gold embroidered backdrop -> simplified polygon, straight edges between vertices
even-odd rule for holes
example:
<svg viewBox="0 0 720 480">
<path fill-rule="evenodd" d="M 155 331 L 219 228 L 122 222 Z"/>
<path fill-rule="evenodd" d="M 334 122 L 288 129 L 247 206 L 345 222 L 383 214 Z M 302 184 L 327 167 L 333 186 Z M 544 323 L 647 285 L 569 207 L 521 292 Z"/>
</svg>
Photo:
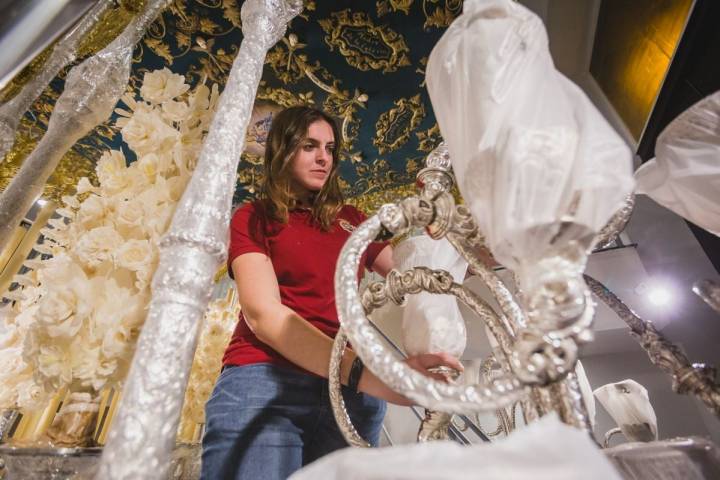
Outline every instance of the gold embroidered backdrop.
<svg viewBox="0 0 720 480">
<path fill-rule="evenodd" d="M 248 135 L 247 147 L 238 170 L 237 203 L 253 196 L 262 177 L 262 147 L 273 114 L 282 107 L 298 104 L 310 104 L 324 109 L 336 117 L 342 128 L 344 147 L 340 168 L 347 196 L 362 209 L 369 210 L 397 196 L 413 191 L 415 174 L 421 166 L 425 155 L 440 142 L 439 132 L 424 85 L 424 66 L 432 48 L 450 22 L 461 12 L 462 2 L 458 0 L 380 0 L 376 2 L 339 1 L 327 2 L 306 1 L 304 12 L 292 22 L 284 39 L 269 51 Z M 186 76 L 190 83 L 211 82 L 223 85 L 242 38 L 240 27 L 240 0 L 176 0 L 152 26 L 134 53 L 134 63 L 129 87 L 136 92 L 145 72 L 165 66 Z M 76 144 L 63 160 L 46 187 L 45 196 L 55 199 L 72 192 L 79 178 L 93 175 L 94 163 L 105 149 L 120 146 L 120 136 L 112 118 Z M 0 189 L 4 189 L 24 157 L 29 154 L 44 132 L 55 101 L 62 91 L 67 68 L 52 83 L 24 117 L 14 148 L 0 167 Z M 82 43 L 79 61 L 106 45 L 124 26 L 141 5 L 143 0 L 123 0 Z M 0 101 L 8 100 L 40 67 L 46 55 L 41 55 L 0 94 Z"/>
</svg>

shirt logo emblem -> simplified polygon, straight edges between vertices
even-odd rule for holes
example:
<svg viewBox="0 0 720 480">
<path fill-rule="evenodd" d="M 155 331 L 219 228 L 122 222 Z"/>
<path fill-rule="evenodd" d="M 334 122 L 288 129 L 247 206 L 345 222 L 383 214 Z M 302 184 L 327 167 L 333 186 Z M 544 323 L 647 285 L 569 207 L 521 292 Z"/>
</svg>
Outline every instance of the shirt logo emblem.
<svg viewBox="0 0 720 480">
<path fill-rule="evenodd" d="M 353 225 L 348 221 L 344 219 L 339 219 L 339 226 L 344 230 L 350 233 L 351 233 L 357 228 Z"/>
</svg>

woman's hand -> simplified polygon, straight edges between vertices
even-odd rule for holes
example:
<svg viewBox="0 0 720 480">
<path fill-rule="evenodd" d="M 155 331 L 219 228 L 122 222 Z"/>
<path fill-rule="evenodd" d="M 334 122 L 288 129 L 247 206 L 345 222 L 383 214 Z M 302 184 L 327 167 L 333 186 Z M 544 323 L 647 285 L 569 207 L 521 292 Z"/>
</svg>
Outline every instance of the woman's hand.
<svg viewBox="0 0 720 480">
<path fill-rule="evenodd" d="M 441 367 L 449 367 L 461 373 L 464 369 L 462 364 L 454 357 L 446 353 L 428 353 L 426 354 L 420 354 L 408 357 L 405 361 L 410 367 L 428 377 L 441 381 L 447 382 L 451 379 L 444 374 L 430 371 L 430 369 Z"/>
<path fill-rule="evenodd" d="M 431 372 L 429 369 L 440 367 L 448 367 L 463 372 L 463 367 L 455 357 L 445 353 L 429 353 L 411 356 L 405 359 L 405 363 L 413 369 L 430 378 L 445 382 L 450 380 L 447 376 L 440 373 Z M 398 405 L 407 406 L 416 405 L 413 401 L 387 387 L 382 381 L 366 368 L 361 377 L 359 386 L 361 391 Z"/>
</svg>

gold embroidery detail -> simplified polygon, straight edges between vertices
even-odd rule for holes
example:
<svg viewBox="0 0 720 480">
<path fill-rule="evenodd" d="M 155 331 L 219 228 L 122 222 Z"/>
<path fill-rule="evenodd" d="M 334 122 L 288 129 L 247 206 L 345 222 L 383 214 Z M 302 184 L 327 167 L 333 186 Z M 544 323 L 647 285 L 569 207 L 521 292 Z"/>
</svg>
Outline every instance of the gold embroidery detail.
<svg viewBox="0 0 720 480">
<path fill-rule="evenodd" d="M 402 36 L 385 25 L 375 26 L 365 13 L 361 12 L 350 14 L 350 9 L 330 14 L 332 18 L 317 21 L 326 33 L 325 40 L 332 52 L 336 47 L 350 65 L 365 72 L 370 69 L 381 70 L 385 73 L 395 72 L 399 67 L 411 65 L 407 54 L 409 50 Z"/>
<path fill-rule="evenodd" d="M 236 0 L 223 0 L 222 4 L 223 12 L 223 17 L 230 22 L 233 26 L 237 28 L 241 28 L 241 24 L 240 11 L 236 2 Z"/>
<path fill-rule="evenodd" d="M 307 12 L 315 11 L 316 9 L 316 2 L 313 0 L 304 0 L 303 3 L 304 3 L 304 7 L 302 12 L 298 15 L 299 17 L 305 19 L 303 20 L 309 21 L 309 15 Z"/>
<path fill-rule="evenodd" d="M 394 102 L 395 107 L 381 114 L 376 124 L 376 135 L 372 143 L 377 147 L 380 154 L 387 152 L 396 150 L 406 143 L 409 138 L 411 131 L 417 127 L 425 116 L 425 112 L 424 107 L 420 99 L 420 93 L 409 99 L 402 98 Z"/>
<path fill-rule="evenodd" d="M 449 26 L 452 22 L 462 11 L 462 0 L 423 0 L 423 10 L 426 20 L 423 27 L 428 30 L 431 27 L 444 28 Z"/>
<path fill-rule="evenodd" d="M 262 182 L 264 178 L 264 169 L 262 165 L 262 158 L 260 161 L 261 165 L 246 164 L 237 172 L 237 182 L 242 185 L 251 196 L 256 196 L 260 191 Z M 243 159 L 244 157 L 246 154 L 243 154 Z"/>
<path fill-rule="evenodd" d="M 389 189 L 382 189 L 369 193 L 365 193 L 348 199 L 348 203 L 354 206 L 367 215 L 372 215 L 384 204 L 394 202 L 411 195 L 418 193 L 414 183 L 409 183 Z"/>
<path fill-rule="evenodd" d="M 266 63 L 270 65 L 278 78 L 285 84 L 294 84 L 303 76 L 307 77 L 311 82 L 328 94 L 323 103 L 323 107 L 328 113 L 341 119 L 341 133 L 344 147 L 341 151 L 341 160 L 349 157 L 354 163 L 362 155 L 358 152 L 353 152 L 353 144 L 358 136 L 360 120 L 355 115 L 358 108 L 365 108 L 365 104 L 368 100 L 368 96 L 356 89 L 351 97 L 347 90 L 343 90 L 340 81 L 333 76 L 317 62 L 310 64 L 306 55 L 298 52 L 307 45 L 300 42 L 295 34 L 291 33 L 269 52 L 266 58 Z"/>
<path fill-rule="evenodd" d="M 237 46 L 233 45 L 229 53 L 221 48 L 213 51 L 215 40 L 212 38 L 206 40 L 198 35 L 195 40 L 196 45 L 191 50 L 206 54 L 199 59 L 200 69 L 195 65 L 191 65 L 189 69 L 189 74 L 197 76 L 203 82 L 208 79 L 214 83 L 224 84 L 238 50 Z"/>
<path fill-rule="evenodd" d="M 439 130 L 439 126 L 436 122 L 431 128 L 423 131 L 415 132 L 419 142 L 418 150 L 425 152 L 430 152 L 438 146 L 443 140 Z"/>
<path fill-rule="evenodd" d="M 271 101 L 285 108 L 298 105 L 315 105 L 314 92 L 310 91 L 303 93 L 294 93 L 283 88 L 276 88 L 268 87 L 264 81 L 261 81 L 256 98 L 256 100 L 259 99 Z"/>
<path fill-rule="evenodd" d="M 412 5 L 414 0 L 380 0 L 376 2 L 376 5 L 378 18 L 387 14 L 392 10 L 394 12 L 402 11 L 405 15 L 409 15 L 409 10 Z"/>
</svg>

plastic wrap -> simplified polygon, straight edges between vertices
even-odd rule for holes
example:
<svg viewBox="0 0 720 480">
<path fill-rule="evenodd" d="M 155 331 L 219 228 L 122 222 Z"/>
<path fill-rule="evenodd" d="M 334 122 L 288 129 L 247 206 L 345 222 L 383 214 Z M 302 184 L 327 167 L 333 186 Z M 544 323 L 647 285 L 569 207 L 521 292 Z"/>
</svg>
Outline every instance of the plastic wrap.
<svg viewBox="0 0 720 480">
<path fill-rule="evenodd" d="M 622 432 L 629 441 L 642 441 L 646 442 L 658 439 L 657 418 L 648 396 L 647 390 L 639 383 L 631 379 L 627 379 L 620 382 L 607 384 L 595 390 L 594 395 L 620 428 Z"/>
<path fill-rule="evenodd" d="M 407 303 L 403 311 L 402 340 L 406 353 L 413 355 L 424 353 L 446 352 L 458 358 L 464 351 L 467 339 L 466 327 L 455 297 L 447 295 L 435 295 L 424 292 L 407 297 Z M 417 266 L 446 270 L 452 275 L 456 283 L 463 283 L 468 264 L 446 239 L 434 240 L 426 236 L 411 237 L 396 247 L 393 253 L 396 268 L 402 272 Z"/>
<path fill-rule="evenodd" d="M 531 303 L 533 292 L 545 284 L 563 282 L 570 276 L 577 281 L 568 288 L 583 287 L 579 274 L 593 239 L 633 189 L 632 152 L 580 89 L 555 69 L 549 52 L 547 35 L 540 19 L 523 6 L 509 0 L 471 0 L 464 3 L 464 13 L 453 22 L 431 53 L 427 67 L 427 86 L 442 135 L 447 142 L 458 186 L 492 253 L 499 262 L 516 272 Z"/>
<path fill-rule="evenodd" d="M 495 480 L 518 479 L 551 480 L 620 480 L 620 476 L 591 440 L 586 433 L 561 423 L 553 413 L 497 442 L 466 446 L 462 446 L 450 441 L 398 446 L 375 449 L 346 449 L 335 452 L 305 467 L 291 476 L 291 480 L 339 479 L 348 480 L 360 479 L 369 480 L 391 479 L 395 480 L 450 479 L 459 480 L 472 479 Z"/>
<path fill-rule="evenodd" d="M 658 203 L 690 221 L 720 237 L 720 90 L 692 106 L 669 124 L 658 138 L 655 150 L 656 157 L 643 164 L 636 172 L 637 193 L 646 194 Z"/>
</svg>

